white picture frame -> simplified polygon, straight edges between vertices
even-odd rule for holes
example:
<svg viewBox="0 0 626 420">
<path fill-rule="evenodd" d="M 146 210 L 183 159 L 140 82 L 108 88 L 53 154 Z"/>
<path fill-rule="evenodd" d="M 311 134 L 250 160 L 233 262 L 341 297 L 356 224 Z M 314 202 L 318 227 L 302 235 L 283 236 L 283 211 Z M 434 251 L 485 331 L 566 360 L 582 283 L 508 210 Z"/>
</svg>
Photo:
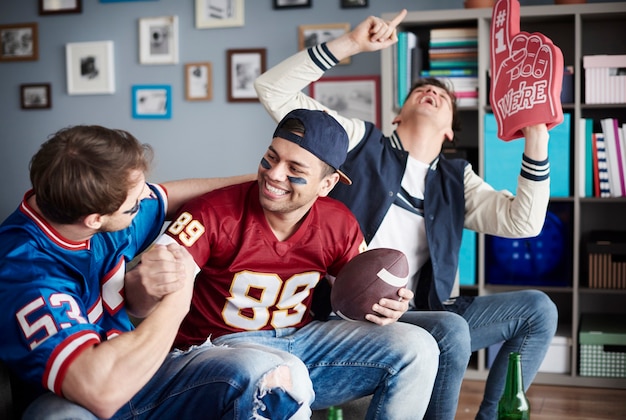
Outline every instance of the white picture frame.
<svg viewBox="0 0 626 420">
<path fill-rule="evenodd" d="M 78 95 L 111 94 L 115 93 L 114 50 L 114 45 L 113 41 L 98 41 L 96 42 L 86 42 L 70 43 L 66 44 L 66 69 L 67 89 L 68 95 Z"/>
<path fill-rule="evenodd" d="M 196 28 L 203 29 L 210 28 L 235 27 L 244 25 L 244 0 L 195 0 L 195 14 Z"/>
<path fill-rule="evenodd" d="M 168 16 L 145 18 L 139 19 L 139 58 L 140 64 L 158 65 L 167 64 L 177 64 L 179 60 L 179 53 L 178 16 Z"/>
</svg>

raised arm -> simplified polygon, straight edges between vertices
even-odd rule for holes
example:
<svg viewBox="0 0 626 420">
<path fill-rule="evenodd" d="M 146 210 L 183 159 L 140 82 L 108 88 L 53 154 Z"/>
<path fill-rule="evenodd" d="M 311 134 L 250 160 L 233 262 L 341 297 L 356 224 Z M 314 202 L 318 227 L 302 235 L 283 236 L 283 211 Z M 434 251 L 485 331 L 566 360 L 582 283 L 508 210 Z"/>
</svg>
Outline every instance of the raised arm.
<svg viewBox="0 0 626 420">
<path fill-rule="evenodd" d="M 392 21 L 388 22 L 376 17 L 369 17 L 358 25 L 351 31 L 332 41 L 299 52 L 289 57 L 265 72 L 255 80 L 255 88 L 260 101 L 274 120 L 279 121 L 290 111 L 297 108 L 325 110 L 331 115 L 342 125 L 348 134 L 350 141 L 350 148 L 354 147 L 362 138 L 365 131 L 365 125 L 363 121 L 355 118 L 347 118 L 341 115 L 336 111 L 325 106 L 302 92 L 311 83 L 321 78 L 325 72 L 335 66 L 342 59 L 360 52 L 380 50 L 394 44 L 397 40 L 395 29 L 407 13 L 404 9 Z"/>
</svg>

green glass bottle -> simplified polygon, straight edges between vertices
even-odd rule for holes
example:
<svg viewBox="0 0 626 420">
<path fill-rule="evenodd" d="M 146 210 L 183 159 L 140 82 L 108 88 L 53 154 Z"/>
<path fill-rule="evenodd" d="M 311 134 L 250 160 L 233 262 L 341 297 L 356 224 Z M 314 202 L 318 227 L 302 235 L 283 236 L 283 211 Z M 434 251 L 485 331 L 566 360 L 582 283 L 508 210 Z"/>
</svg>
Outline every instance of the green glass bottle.
<svg viewBox="0 0 626 420">
<path fill-rule="evenodd" d="M 498 420 L 530 420 L 530 405 L 524 391 L 521 364 L 521 355 L 516 352 L 509 353 L 509 360 L 505 388 L 502 396 L 498 404 Z"/>
<path fill-rule="evenodd" d="M 328 408 L 328 415 L 327 419 L 330 420 L 343 420 L 343 413 L 342 408 L 333 406 L 332 406 Z"/>
<path fill-rule="evenodd" d="M 341 407 L 337 407 L 335 412 L 335 416 L 334 419 L 337 420 L 343 420 L 343 412 Z"/>
</svg>

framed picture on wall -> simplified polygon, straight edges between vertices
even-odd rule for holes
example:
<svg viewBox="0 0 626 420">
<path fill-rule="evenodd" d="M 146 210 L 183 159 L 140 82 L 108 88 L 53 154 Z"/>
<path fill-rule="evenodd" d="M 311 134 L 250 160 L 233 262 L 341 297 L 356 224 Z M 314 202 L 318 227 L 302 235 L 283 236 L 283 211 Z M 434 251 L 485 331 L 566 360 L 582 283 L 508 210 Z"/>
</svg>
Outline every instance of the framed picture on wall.
<svg viewBox="0 0 626 420">
<path fill-rule="evenodd" d="M 350 31 L 350 23 L 332 23 L 330 24 L 306 25 L 299 25 L 299 38 L 298 42 L 299 46 L 299 51 L 334 39 Z M 350 64 L 350 58 L 348 57 L 340 62 L 339 64 Z"/>
<path fill-rule="evenodd" d="M 177 64 L 179 59 L 178 44 L 178 16 L 162 16 L 164 17 L 143 18 L 139 19 L 139 51 L 140 55 L 139 60 L 141 64 Z"/>
<path fill-rule="evenodd" d="M 297 8 L 311 8 L 311 0 L 273 0 L 273 5 L 274 9 Z"/>
<path fill-rule="evenodd" d="M 195 8 L 196 28 L 210 28 L 229 27 L 244 26 L 244 0 L 195 0 Z"/>
<path fill-rule="evenodd" d="M 212 64 L 209 62 L 198 62 L 196 63 L 189 63 L 185 64 L 185 99 L 191 101 L 207 101 L 212 99 Z"/>
<path fill-rule="evenodd" d="M 310 84 L 310 95 L 315 99 L 327 107 L 337 111 L 343 116 L 353 118 L 358 118 L 365 121 L 370 121 L 379 127 L 380 121 L 380 77 L 376 75 L 370 76 L 358 76 L 324 77 Z"/>
<path fill-rule="evenodd" d="M 340 0 L 341 9 L 342 8 L 361 8 L 368 7 L 368 0 Z"/>
<path fill-rule="evenodd" d="M 82 13 L 82 0 L 39 0 L 39 15 L 61 14 Z"/>
<path fill-rule="evenodd" d="M 227 50 L 227 98 L 229 102 L 255 102 L 259 100 L 253 85 L 255 79 L 266 70 L 266 49 L 262 48 L 260 49 L 233 49 Z"/>
<path fill-rule="evenodd" d="M 90 42 L 70 43 L 66 44 L 66 68 L 67 90 L 69 95 L 94 94 L 115 94 L 114 51 L 113 41 L 99 41 L 97 42 Z"/>
<path fill-rule="evenodd" d="M 132 88 L 132 114 L 133 118 L 157 119 L 167 119 L 171 118 L 172 112 L 172 98 L 170 85 L 134 85 Z"/>
<path fill-rule="evenodd" d="M 20 86 L 21 108 L 25 110 L 43 109 L 47 109 L 51 108 L 51 87 L 50 83 L 39 83 L 35 84 L 21 84 Z"/>
<path fill-rule="evenodd" d="M 14 24 L 0 25 L 0 61 L 34 61 L 38 60 L 38 27 L 37 23 L 22 23 L 18 24 Z"/>
</svg>

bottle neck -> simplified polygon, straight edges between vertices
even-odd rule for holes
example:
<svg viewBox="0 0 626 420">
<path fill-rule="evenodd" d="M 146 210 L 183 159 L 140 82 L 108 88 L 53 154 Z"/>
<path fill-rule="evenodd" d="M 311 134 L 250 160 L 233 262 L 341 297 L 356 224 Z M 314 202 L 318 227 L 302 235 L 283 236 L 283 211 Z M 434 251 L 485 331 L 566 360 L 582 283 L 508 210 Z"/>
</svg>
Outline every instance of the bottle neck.
<svg viewBox="0 0 626 420">
<path fill-rule="evenodd" d="M 515 395 L 521 392 L 524 392 L 522 372 L 521 365 L 521 355 L 518 353 L 511 353 L 509 356 L 509 360 L 504 395 Z"/>
</svg>

